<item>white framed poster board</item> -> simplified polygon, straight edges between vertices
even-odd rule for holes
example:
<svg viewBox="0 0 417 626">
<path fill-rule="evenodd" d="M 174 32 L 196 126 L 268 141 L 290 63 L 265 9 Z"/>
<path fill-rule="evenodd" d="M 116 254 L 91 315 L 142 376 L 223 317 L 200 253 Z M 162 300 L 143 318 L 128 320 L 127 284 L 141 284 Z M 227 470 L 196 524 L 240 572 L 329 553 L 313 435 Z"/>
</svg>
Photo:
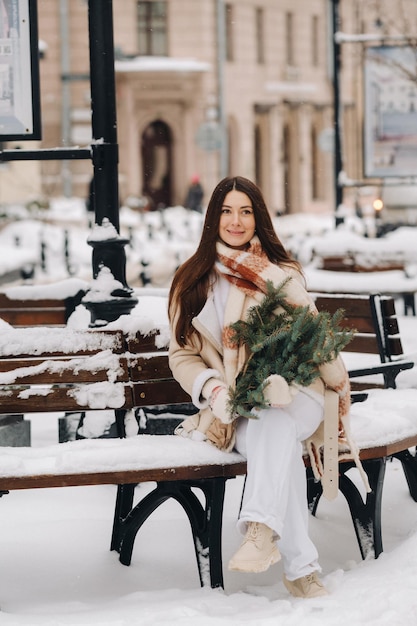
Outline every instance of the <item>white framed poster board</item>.
<svg viewBox="0 0 417 626">
<path fill-rule="evenodd" d="M 409 46 L 372 46 L 365 49 L 364 79 L 365 105 L 364 128 L 364 177 L 400 177 L 417 176 L 417 61 L 416 48 Z"/>
<path fill-rule="evenodd" d="M 38 36 L 37 23 L 37 7 L 36 0 L 0 0 L 0 141 L 41 139 L 40 104 Z"/>
</svg>

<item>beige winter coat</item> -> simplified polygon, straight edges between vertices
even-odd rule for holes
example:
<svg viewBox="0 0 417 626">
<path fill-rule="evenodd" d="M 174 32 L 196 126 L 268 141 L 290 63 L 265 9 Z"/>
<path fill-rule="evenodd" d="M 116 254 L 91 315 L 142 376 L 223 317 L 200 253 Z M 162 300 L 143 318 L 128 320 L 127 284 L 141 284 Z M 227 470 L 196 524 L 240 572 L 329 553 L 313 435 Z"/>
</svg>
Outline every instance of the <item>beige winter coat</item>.
<svg viewBox="0 0 417 626">
<path fill-rule="evenodd" d="M 175 338 L 175 328 L 177 312 L 171 312 L 172 323 L 169 353 L 169 363 L 174 377 L 191 397 L 194 405 L 199 409 L 199 413 L 186 419 L 177 429 L 176 433 L 198 440 L 207 439 L 221 449 L 228 451 L 232 450 L 235 442 L 235 422 L 226 425 L 213 416 L 207 400 L 202 394 L 203 385 L 210 379 L 216 378 L 228 384 L 232 383 L 224 361 L 224 351 L 222 339 L 223 330 L 220 326 L 214 302 L 213 294 L 211 292 L 201 312 L 191 321 L 198 334 L 193 336 L 193 341 L 184 347 L 179 346 Z M 348 376 L 342 359 L 340 357 L 320 368 L 322 377 L 317 379 L 311 387 L 303 389 L 306 393 L 313 392 L 325 396 L 325 421 L 305 444 L 311 460 L 312 468 L 316 478 L 321 480 L 325 496 L 330 499 L 337 495 L 338 485 L 338 460 L 342 457 L 354 459 L 357 463 L 367 487 L 367 481 L 360 464 L 357 450 L 350 437 L 348 417 L 350 402 L 350 390 Z M 240 319 L 244 319 L 249 308 L 260 303 L 245 294 L 235 286 L 231 284 L 225 310 L 225 323 L 229 324 Z M 289 300 L 298 304 L 308 305 L 315 311 L 313 302 L 299 280 L 295 279 L 290 281 Z M 274 284 L 278 285 L 289 272 L 273 265 Z M 239 373 L 248 356 L 242 349 L 239 354 L 235 377 Z"/>
</svg>

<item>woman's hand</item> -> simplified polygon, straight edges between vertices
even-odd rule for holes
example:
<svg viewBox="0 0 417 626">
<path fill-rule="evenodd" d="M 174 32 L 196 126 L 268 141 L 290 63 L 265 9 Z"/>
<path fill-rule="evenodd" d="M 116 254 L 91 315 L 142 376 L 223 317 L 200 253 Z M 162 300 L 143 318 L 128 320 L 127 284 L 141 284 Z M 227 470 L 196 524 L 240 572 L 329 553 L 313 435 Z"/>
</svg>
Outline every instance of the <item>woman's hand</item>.
<svg viewBox="0 0 417 626">
<path fill-rule="evenodd" d="M 281 376 L 277 374 L 271 374 L 266 380 L 266 385 L 263 391 L 266 403 L 273 407 L 285 406 L 291 403 L 294 397 L 294 393 L 291 393 L 291 389 L 286 380 Z"/>
<path fill-rule="evenodd" d="M 227 386 L 223 383 L 221 383 L 215 387 L 212 392 L 209 399 L 209 405 L 215 417 L 225 424 L 231 423 L 234 419 L 229 410 L 228 405 L 228 395 Z"/>
</svg>

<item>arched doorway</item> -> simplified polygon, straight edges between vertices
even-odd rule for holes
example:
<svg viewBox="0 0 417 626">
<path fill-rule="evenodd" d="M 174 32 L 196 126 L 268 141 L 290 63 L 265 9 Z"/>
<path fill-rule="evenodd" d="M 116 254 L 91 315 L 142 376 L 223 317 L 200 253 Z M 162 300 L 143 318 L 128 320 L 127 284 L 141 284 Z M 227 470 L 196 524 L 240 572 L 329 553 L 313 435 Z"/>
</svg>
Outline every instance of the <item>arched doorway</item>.
<svg viewBox="0 0 417 626">
<path fill-rule="evenodd" d="M 143 187 L 142 194 L 148 198 L 151 210 L 172 206 L 171 177 L 172 134 L 168 125 L 164 122 L 160 120 L 156 120 L 147 126 L 142 135 L 141 145 L 142 161 L 142 173 Z"/>
</svg>

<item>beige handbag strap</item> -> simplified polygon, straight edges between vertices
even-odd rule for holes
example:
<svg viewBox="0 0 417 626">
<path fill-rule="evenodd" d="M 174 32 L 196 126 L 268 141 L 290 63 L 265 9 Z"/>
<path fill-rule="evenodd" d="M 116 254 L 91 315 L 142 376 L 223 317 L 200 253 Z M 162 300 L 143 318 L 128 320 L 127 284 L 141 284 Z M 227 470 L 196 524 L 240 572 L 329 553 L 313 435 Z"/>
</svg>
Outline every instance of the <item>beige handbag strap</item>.
<svg viewBox="0 0 417 626">
<path fill-rule="evenodd" d="M 329 500 L 336 498 L 338 493 L 339 478 L 338 459 L 338 422 L 339 398 L 337 392 L 326 388 L 324 400 L 324 443 L 323 458 L 324 472 L 322 480 L 323 495 Z"/>
</svg>

